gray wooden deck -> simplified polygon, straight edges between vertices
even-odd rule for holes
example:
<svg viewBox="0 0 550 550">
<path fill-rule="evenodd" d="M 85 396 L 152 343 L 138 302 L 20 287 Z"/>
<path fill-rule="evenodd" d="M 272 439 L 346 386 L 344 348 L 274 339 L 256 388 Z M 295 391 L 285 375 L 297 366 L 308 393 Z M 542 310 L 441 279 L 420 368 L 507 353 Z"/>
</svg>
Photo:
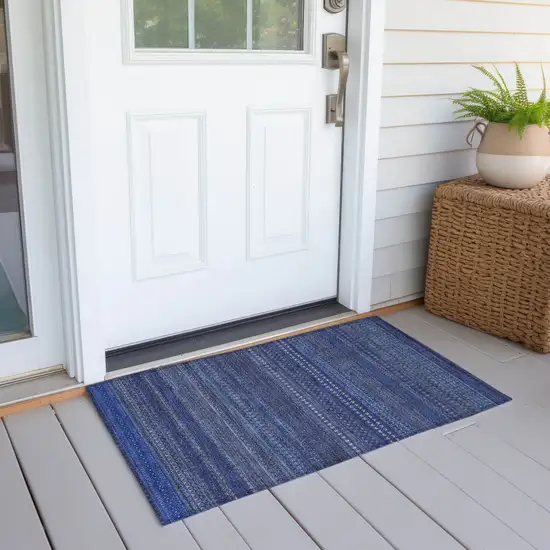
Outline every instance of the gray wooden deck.
<svg viewBox="0 0 550 550">
<path fill-rule="evenodd" d="M 420 308 L 389 315 L 390 322 L 513 397 L 511 403 L 446 427 L 428 432 L 278 487 L 251 496 L 166 527 L 161 527 L 136 481 L 89 400 L 82 398 L 8 417 L 0 425 L 0 548 L 8 550 L 88 550 L 177 550 L 315 550 L 395 549 L 404 550 L 485 550 L 550 549 L 550 359 L 528 352 L 520 347 L 431 316 Z"/>
</svg>

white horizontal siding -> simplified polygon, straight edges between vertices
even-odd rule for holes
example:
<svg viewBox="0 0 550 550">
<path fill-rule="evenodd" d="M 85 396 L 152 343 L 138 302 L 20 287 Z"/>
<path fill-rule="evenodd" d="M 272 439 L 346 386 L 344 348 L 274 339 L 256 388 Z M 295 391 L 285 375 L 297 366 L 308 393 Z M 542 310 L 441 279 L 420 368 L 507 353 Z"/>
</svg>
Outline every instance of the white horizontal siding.
<svg viewBox="0 0 550 550">
<path fill-rule="evenodd" d="M 375 249 L 377 249 L 413 241 L 427 239 L 429 236 L 431 221 L 431 212 L 427 211 L 378 220 L 375 225 Z"/>
<path fill-rule="evenodd" d="M 372 310 L 374 311 L 396 305 L 397 304 L 406 303 L 424 297 L 424 291 L 411 295 L 405 296 L 401 298 L 387 301 L 382 303 L 372 303 Z"/>
<path fill-rule="evenodd" d="M 375 256 L 372 303 L 387 305 L 421 293 L 423 289 L 433 195 L 438 184 L 475 173 L 475 149 L 470 149 L 464 140 L 472 122 L 454 122 L 452 99 L 469 87 L 491 88 L 491 82 L 469 65 L 476 63 L 490 67 L 494 62 L 513 89 L 515 80 L 513 61 L 520 61 L 532 98 L 538 94 L 542 85 L 540 62 L 550 77 L 550 0 L 387 0 L 383 85 L 375 240 Z"/>
<path fill-rule="evenodd" d="M 424 64 L 420 62 L 419 64 L 407 65 L 385 65 L 383 71 L 383 86 L 382 93 L 384 97 L 427 95 L 455 95 L 461 93 L 468 86 L 480 88 L 491 88 L 490 81 L 480 72 L 467 64 Z M 526 64 L 521 67 L 529 89 L 539 90 L 542 88 L 541 68 L 539 64 Z M 506 80 L 512 84 L 515 80 L 515 68 L 512 63 L 495 65 Z M 550 76 L 550 64 L 544 64 L 546 74 Z M 491 63 L 479 63 L 491 69 Z M 478 35 L 469 35 L 471 40 L 475 40 Z"/>
<path fill-rule="evenodd" d="M 477 152 L 471 148 L 469 150 L 411 156 L 398 158 L 381 159 L 379 163 L 378 190 L 386 190 L 451 180 L 462 176 L 476 173 L 475 157 Z"/>
<path fill-rule="evenodd" d="M 454 122 L 442 124 L 434 124 L 384 128 L 380 129 L 380 146 L 379 155 L 380 159 L 429 154 L 449 151 L 464 150 L 470 148 L 466 141 L 466 137 L 473 124 L 469 120 L 465 122 Z M 477 146 L 480 136 L 476 133 L 474 145 Z"/>
<path fill-rule="evenodd" d="M 372 304 L 380 304 L 389 305 L 388 302 L 398 303 L 400 299 L 407 296 L 416 295 L 416 297 L 424 292 L 425 276 L 425 266 L 416 268 L 384 276 L 373 278 L 372 291 Z"/>
<path fill-rule="evenodd" d="M 391 300 L 391 276 L 387 276 L 385 277 L 377 277 L 372 280 L 371 299 L 371 304 L 378 304 L 387 302 Z"/>
<path fill-rule="evenodd" d="M 408 64 L 419 63 L 506 63 L 514 60 L 525 63 L 531 63 L 550 62 L 550 35 L 504 34 L 491 34 L 459 32 L 386 31 L 385 36 L 385 63 L 404 63 Z"/>
<path fill-rule="evenodd" d="M 430 184 L 403 188 L 385 190 L 377 192 L 376 219 L 378 220 L 422 212 L 430 212 L 435 191 L 438 183 Z"/>
<path fill-rule="evenodd" d="M 427 240 L 410 242 L 388 247 L 377 249 L 374 254 L 373 277 L 375 278 L 394 274 L 398 272 L 404 271 L 425 266 L 427 262 L 428 244 Z"/>
<path fill-rule="evenodd" d="M 526 0 L 521 6 L 519 2 L 499 5 L 497 17 L 495 15 L 495 5 L 487 1 L 471 1 L 467 2 L 431 0 L 417 0 L 405 2 L 401 0 L 387 0 L 386 28 L 394 30 L 443 31 L 457 31 L 497 33 L 531 33 L 550 34 L 548 27 L 548 2 L 537 2 L 541 5 L 531 5 L 538 3 L 531 0 Z"/>
<path fill-rule="evenodd" d="M 381 127 L 383 128 L 430 124 L 450 123 L 455 121 L 455 111 L 460 107 L 453 105 L 452 100 L 460 97 L 456 94 L 446 94 L 444 95 L 433 95 L 406 97 L 386 97 L 382 99 L 381 106 Z M 540 90 L 533 90 L 528 93 L 531 100 L 536 100 L 540 95 Z"/>
<path fill-rule="evenodd" d="M 546 6 L 550 5 L 548 0 L 460 0 L 463 1 L 476 2 L 497 3 L 501 4 L 524 5 L 535 5 Z"/>
<path fill-rule="evenodd" d="M 454 112 L 458 107 L 452 104 L 451 99 L 459 97 L 456 95 L 441 95 L 437 96 L 397 97 L 388 97 L 382 99 L 381 108 L 381 126 L 382 128 L 429 124 L 446 123 L 454 121 Z"/>
<path fill-rule="evenodd" d="M 424 264 L 423 266 L 408 271 L 396 273 L 391 276 L 391 299 L 398 298 L 422 292 L 424 291 L 426 268 Z"/>
</svg>

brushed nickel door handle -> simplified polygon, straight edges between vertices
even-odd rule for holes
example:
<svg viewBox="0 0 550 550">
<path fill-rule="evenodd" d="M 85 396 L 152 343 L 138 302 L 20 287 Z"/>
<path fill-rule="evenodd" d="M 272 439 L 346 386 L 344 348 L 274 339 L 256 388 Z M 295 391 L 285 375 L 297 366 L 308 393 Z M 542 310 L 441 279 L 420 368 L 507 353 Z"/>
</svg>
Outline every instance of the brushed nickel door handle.
<svg viewBox="0 0 550 550">
<path fill-rule="evenodd" d="M 348 54 L 345 52 L 338 52 L 337 54 L 339 66 L 339 80 L 338 91 L 336 95 L 336 99 L 334 121 L 336 127 L 342 127 L 344 124 L 344 101 L 348 78 L 349 74 L 350 62 Z"/>
<path fill-rule="evenodd" d="M 338 89 L 337 94 L 331 94 L 326 96 L 326 122 L 330 124 L 335 124 L 336 128 L 344 126 L 344 101 L 350 67 L 350 61 L 349 56 L 345 50 L 346 46 L 346 40 L 344 36 L 336 33 L 331 33 L 323 35 L 323 67 L 329 69 L 339 71 Z"/>
</svg>

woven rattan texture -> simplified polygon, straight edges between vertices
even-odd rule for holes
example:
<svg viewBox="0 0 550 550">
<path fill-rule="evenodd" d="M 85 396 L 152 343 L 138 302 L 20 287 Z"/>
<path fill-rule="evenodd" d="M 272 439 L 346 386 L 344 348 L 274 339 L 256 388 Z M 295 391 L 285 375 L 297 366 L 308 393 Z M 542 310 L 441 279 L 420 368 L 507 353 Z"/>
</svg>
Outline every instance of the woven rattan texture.
<svg viewBox="0 0 550 550">
<path fill-rule="evenodd" d="M 520 342 L 529 348 L 542 352 L 550 352 L 550 179 L 530 190 L 504 190 L 485 185 L 477 175 L 442 185 L 437 189 L 434 201 L 425 297 L 426 308 L 433 313 L 486 332 Z"/>
</svg>

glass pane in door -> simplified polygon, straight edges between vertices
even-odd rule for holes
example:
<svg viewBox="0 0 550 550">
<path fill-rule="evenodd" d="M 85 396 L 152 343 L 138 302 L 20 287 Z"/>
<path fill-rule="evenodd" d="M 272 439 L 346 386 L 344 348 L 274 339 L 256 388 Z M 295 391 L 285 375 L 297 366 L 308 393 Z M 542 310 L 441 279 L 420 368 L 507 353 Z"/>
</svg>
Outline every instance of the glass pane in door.
<svg viewBox="0 0 550 550">
<path fill-rule="evenodd" d="M 200 49 L 246 49 L 247 35 L 247 0 L 195 0 L 195 48 Z"/>
<path fill-rule="evenodd" d="M 254 30 L 253 49 L 258 50 L 303 50 L 303 45 L 302 31 L 303 27 L 303 6 L 301 0 L 254 0 L 253 6 Z"/>
<path fill-rule="evenodd" d="M 134 27 L 136 48 L 188 48 L 188 0 L 134 0 Z"/>
<path fill-rule="evenodd" d="M 1 15 L 0 20 L 0 343 L 30 335 L 30 330 L 21 222 L 21 214 L 14 133 L 13 116 L 10 82 L 10 75 L 5 27 L 4 2 L 0 0 Z"/>
<path fill-rule="evenodd" d="M 134 0 L 134 28 L 136 49 L 176 48 L 181 49 L 244 50 L 279 50 L 300 51 L 304 49 L 303 38 L 304 0 Z"/>
</svg>

